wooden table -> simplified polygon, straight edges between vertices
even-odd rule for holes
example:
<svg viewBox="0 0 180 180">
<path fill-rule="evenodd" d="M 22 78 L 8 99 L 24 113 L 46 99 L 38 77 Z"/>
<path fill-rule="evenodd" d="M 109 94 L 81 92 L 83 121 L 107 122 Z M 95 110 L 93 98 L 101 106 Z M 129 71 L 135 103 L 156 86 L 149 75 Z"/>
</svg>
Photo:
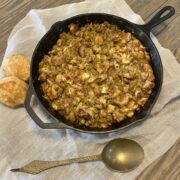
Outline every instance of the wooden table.
<svg viewBox="0 0 180 180">
<path fill-rule="evenodd" d="M 140 15 L 147 22 L 153 14 L 154 14 L 161 8 L 168 5 L 175 7 L 176 13 L 172 18 L 163 23 L 155 29 L 154 28 L 153 32 L 156 36 L 161 44 L 172 51 L 176 57 L 177 61 L 180 61 L 180 0 L 126 0 L 126 1 L 134 11 Z M 47 8 L 55 7 L 60 5 L 75 2 L 79 2 L 83 0 L 25 0 L 21 1 L 17 0 L 0 0 L 0 22 L 1 26 L 0 33 L 0 44 L 1 42 L 0 51 L 0 64 L 1 64 L 7 44 L 6 45 L 7 39 L 14 25 L 22 19 L 30 9 Z M 166 153 L 160 157 L 147 167 L 137 178 L 139 180 L 171 180 L 180 179 L 180 139 L 178 139 L 171 149 Z"/>
</svg>

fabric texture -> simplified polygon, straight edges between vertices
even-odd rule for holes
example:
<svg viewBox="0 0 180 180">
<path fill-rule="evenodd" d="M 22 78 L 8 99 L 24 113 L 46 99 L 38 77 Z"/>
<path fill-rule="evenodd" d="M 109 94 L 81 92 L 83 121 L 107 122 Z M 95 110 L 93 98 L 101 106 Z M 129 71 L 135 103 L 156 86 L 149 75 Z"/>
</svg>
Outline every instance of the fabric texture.
<svg viewBox="0 0 180 180">
<path fill-rule="evenodd" d="M 45 130 L 38 127 L 28 114 L 24 108 L 12 109 L 0 104 L 0 179 L 6 180 L 7 179 L 29 180 L 33 179 L 44 180 L 60 179 L 67 180 L 107 180 L 132 180 L 149 164 L 169 149 L 180 135 L 179 128 L 180 130 L 180 101 L 179 97 L 180 93 L 180 66 L 171 52 L 160 45 L 155 37 L 151 33 L 151 36 L 160 54 L 162 60 L 164 71 L 164 78 L 162 90 L 156 104 L 153 109 L 150 117 L 142 123 L 121 131 L 115 133 L 100 135 L 96 135 L 81 133 L 71 130 Z M 33 50 L 38 42 L 51 26 L 54 22 L 62 20 L 75 15 L 90 12 L 102 12 L 116 15 L 138 24 L 144 23 L 141 17 L 133 12 L 124 0 L 89 0 L 79 3 L 69 4 L 54 8 L 39 10 L 31 10 L 13 29 L 9 37 L 7 47 L 1 69 L 0 75 L 3 76 L 2 68 L 7 58 L 13 54 L 23 54 L 31 58 Z M 143 146 L 145 153 L 145 158 L 142 164 L 136 169 L 127 173 L 122 173 L 114 172 L 106 168 L 103 162 L 92 162 L 80 164 L 74 164 L 45 171 L 37 175 L 32 175 L 21 173 L 14 173 L 8 170 L 14 168 L 18 168 L 34 160 L 58 160 L 75 157 L 98 154 L 101 152 L 106 143 L 110 140 L 119 137 L 125 137 L 135 140 Z M 32 104 L 33 108 L 44 121 L 50 120 L 43 112 L 34 98 Z"/>
</svg>

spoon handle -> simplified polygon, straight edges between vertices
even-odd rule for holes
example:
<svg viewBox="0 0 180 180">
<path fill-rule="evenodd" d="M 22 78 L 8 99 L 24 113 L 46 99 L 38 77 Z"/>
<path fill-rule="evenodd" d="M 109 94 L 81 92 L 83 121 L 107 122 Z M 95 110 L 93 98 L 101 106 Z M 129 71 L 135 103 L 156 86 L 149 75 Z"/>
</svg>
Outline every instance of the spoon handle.
<svg viewBox="0 0 180 180">
<path fill-rule="evenodd" d="M 101 160 L 101 155 L 92 155 L 94 156 L 90 156 L 75 158 L 65 160 L 53 161 L 47 161 L 35 160 L 28 164 L 23 167 L 16 169 L 11 169 L 11 171 L 16 172 L 23 172 L 31 174 L 37 174 L 48 169 L 59 166 L 62 166 L 74 163 L 84 163 L 82 162 L 92 161 Z"/>
</svg>

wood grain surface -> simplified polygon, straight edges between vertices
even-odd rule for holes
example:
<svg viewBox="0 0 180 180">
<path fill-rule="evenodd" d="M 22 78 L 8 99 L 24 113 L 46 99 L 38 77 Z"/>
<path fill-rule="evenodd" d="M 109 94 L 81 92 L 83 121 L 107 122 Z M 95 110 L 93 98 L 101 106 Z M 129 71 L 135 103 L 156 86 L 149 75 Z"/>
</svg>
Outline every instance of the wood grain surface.
<svg viewBox="0 0 180 180">
<path fill-rule="evenodd" d="M 149 166 L 145 168 L 141 174 L 135 179 L 137 180 L 180 180 L 180 149 L 179 151 L 180 145 L 180 137 L 171 148 L 163 155 L 150 164 Z"/>
<path fill-rule="evenodd" d="M 174 54 L 178 62 L 180 62 L 180 0 L 126 0 L 130 7 L 138 14 L 147 22 L 158 10 L 165 6 L 170 5 L 175 7 L 176 12 L 174 16 L 170 19 L 163 23 L 153 30 L 153 32 L 156 36 L 161 44 L 165 47 L 171 50 Z M 0 31 L 0 40 L 1 44 L 0 49 L 0 64 L 1 64 L 7 44 L 7 40 L 10 33 L 12 29 L 26 14 L 29 10 L 34 9 L 38 9 L 49 8 L 59 6 L 63 4 L 80 2 L 84 0 L 21 0 L 0 0 L 0 22 L 1 26 Z M 180 180 L 180 139 L 178 139 L 171 149 L 152 163 L 147 167 L 143 171 L 135 180 Z"/>
</svg>

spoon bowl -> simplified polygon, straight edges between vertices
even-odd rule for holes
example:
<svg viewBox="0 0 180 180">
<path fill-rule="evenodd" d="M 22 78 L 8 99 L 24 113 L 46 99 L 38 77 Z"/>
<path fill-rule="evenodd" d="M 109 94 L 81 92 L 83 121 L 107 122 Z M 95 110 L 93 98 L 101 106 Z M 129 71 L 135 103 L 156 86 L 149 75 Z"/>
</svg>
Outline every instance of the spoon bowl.
<svg viewBox="0 0 180 180">
<path fill-rule="evenodd" d="M 122 172 L 125 172 L 130 171 L 136 168 L 141 163 L 144 158 L 144 151 L 140 145 L 136 142 L 132 140 L 119 138 L 120 139 L 115 139 L 109 142 L 104 148 L 102 152 L 102 159 L 106 166 L 111 169 L 114 170 Z"/>
</svg>

